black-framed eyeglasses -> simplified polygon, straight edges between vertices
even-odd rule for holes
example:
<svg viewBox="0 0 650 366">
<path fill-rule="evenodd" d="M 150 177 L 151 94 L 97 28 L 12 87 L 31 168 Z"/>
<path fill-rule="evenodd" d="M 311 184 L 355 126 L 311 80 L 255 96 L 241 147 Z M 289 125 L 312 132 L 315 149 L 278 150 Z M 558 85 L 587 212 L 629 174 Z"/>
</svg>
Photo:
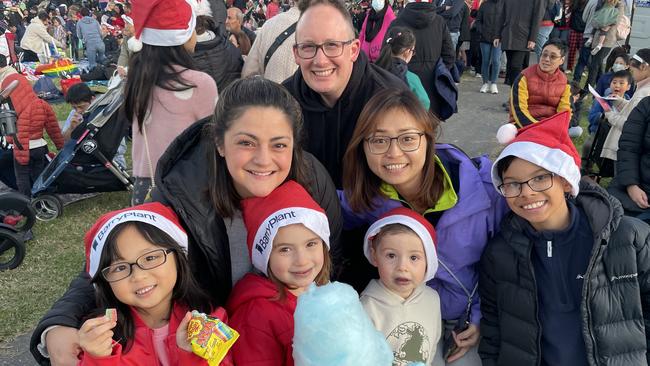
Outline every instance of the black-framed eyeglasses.
<svg viewBox="0 0 650 366">
<path fill-rule="evenodd" d="M 404 152 L 409 152 L 417 150 L 420 146 L 421 142 L 421 137 L 426 134 L 422 132 L 409 132 L 398 135 L 397 137 L 381 136 L 373 136 L 365 139 L 372 154 L 381 154 L 385 153 L 389 150 L 393 140 L 397 141 L 397 146 Z"/>
<path fill-rule="evenodd" d="M 526 184 L 530 187 L 530 189 L 536 192 L 541 192 L 550 189 L 553 185 L 553 177 L 556 175 L 553 173 L 547 173 L 540 175 L 536 176 L 526 181 L 520 182 L 512 182 L 504 183 L 498 186 L 498 190 L 504 197 L 508 198 L 512 198 L 516 197 L 520 195 L 522 191 L 523 185 Z"/>
<path fill-rule="evenodd" d="M 298 57 L 305 59 L 310 59 L 315 57 L 318 49 L 322 50 L 324 55 L 328 57 L 337 57 L 341 55 L 345 46 L 351 44 L 355 39 L 351 39 L 346 41 L 327 41 L 323 43 L 319 44 L 309 42 L 303 43 L 298 43 L 293 46 L 297 53 Z"/>
<path fill-rule="evenodd" d="M 157 249 L 146 253 L 137 258 L 135 262 L 121 262 L 108 266 L 101 270 L 101 274 L 107 282 L 117 282 L 130 276 L 134 265 L 136 265 L 143 270 L 150 270 L 160 266 L 166 263 L 167 255 L 175 250 L 171 249 Z"/>
</svg>

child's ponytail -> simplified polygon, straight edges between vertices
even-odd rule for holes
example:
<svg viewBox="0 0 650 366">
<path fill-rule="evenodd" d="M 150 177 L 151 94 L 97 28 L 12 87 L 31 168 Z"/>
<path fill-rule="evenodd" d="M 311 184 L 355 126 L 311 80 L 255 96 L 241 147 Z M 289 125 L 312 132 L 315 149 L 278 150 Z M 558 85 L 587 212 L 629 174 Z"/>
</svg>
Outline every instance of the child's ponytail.
<svg viewBox="0 0 650 366">
<path fill-rule="evenodd" d="M 393 62 L 393 58 L 402 53 L 406 50 L 415 47 L 415 37 L 412 31 L 405 27 L 391 27 L 387 32 L 378 58 L 375 62 L 376 65 L 384 69 L 389 70 Z"/>
</svg>

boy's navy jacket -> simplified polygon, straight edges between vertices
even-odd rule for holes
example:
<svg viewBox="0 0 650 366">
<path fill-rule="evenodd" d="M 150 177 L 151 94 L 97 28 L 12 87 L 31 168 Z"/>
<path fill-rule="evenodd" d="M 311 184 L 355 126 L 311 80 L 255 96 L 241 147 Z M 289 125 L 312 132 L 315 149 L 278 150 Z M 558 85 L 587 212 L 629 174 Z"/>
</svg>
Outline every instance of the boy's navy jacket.
<svg viewBox="0 0 650 366">
<path fill-rule="evenodd" d="M 650 226 L 637 219 L 624 216 L 620 202 L 606 193 L 604 189 L 587 179 L 582 179 L 580 186 L 580 193 L 575 200 L 575 205 L 583 210 L 593 231 L 594 242 L 584 279 L 580 305 L 581 331 L 586 350 L 586 357 L 589 365 L 626 366 L 646 366 L 648 362 L 646 354 L 648 337 L 647 329 L 650 325 Z M 541 332 L 537 286 L 543 286 L 536 279 L 531 258 L 533 243 L 525 233 L 528 222 L 511 212 L 501 221 L 501 230 L 488 245 L 481 259 L 479 286 L 482 314 L 479 352 L 484 366 L 501 365 L 539 365 L 541 361 Z"/>
</svg>

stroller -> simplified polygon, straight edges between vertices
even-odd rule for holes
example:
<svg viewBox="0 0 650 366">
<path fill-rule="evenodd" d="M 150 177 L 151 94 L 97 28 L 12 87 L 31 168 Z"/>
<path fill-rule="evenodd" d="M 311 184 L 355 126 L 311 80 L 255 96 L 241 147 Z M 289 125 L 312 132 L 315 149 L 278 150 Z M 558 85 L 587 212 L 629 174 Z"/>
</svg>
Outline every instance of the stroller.
<svg viewBox="0 0 650 366">
<path fill-rule="evenodd" d="M 0 194 L 0 270 L 12 269 L 18 267 L 22 262 L 24 258 L 26 250 L 24 242 L 31 236 L 30 230 L 35 222 L 35 213 L 30 204 L 29 198 L 17 192 L 4 192 Z M 8 100 L 8 96 L 19 83 L 15 81 L 5 89 L 0 92 L 0 103 L 3 107 L 0 111 L 0 137 L 4 142 L 4 137 L 11 136 L 16 144 L 15 148 L 22 148 L 16 137 L 17 130 L 16 123 L 17 118 L 16 114 L 12 109 Z"/>
<path fill-rule="evenodd" d="M 598 183 L 602 178 L 614 177 L 614 160 L 600 157 L 603 146 L 611 127 L 606 118 L 602 117 L 599 122 L 591 147 L 586 158 L 583 162 L 583 174 L 592 178 Z"/>
<path fill-rule="evenodd" d="M 46 221 L 52 220 L 60 216 L 63 210 L 63 202 L 54 194 L 69 193 L 83 193 L 121 191 L 134 189 L 132 179 L 125 169 L 112 161 L 122 140 L 128 133 L 131 122 L 127 120 L 120 110 L 123 100 L 123 80 L 117 85 L 110 88 L 107 93 L 95 99 L 84 115 L 84 121 L 72 131 L 71 138 L 64 147 L 48 165 L 34 183 L 32 189 L 32 206 L 36 212 L 36 216 L 39 220 Z"/>
</svg>

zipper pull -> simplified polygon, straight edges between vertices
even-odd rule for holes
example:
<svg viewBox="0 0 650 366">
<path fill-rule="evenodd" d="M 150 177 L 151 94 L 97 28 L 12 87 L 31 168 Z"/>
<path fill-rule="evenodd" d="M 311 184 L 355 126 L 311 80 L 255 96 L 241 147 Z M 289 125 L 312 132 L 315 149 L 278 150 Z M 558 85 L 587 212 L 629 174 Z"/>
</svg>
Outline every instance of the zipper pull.
<svg viewBox="0 0 650 366">
<path fill-rule="evenodd" d="M 552 242 L 553 241 L 547 241 L 547 257 L 550 258 L 553 256 L 552 251 L 553 251 Z"/>
</svg>

